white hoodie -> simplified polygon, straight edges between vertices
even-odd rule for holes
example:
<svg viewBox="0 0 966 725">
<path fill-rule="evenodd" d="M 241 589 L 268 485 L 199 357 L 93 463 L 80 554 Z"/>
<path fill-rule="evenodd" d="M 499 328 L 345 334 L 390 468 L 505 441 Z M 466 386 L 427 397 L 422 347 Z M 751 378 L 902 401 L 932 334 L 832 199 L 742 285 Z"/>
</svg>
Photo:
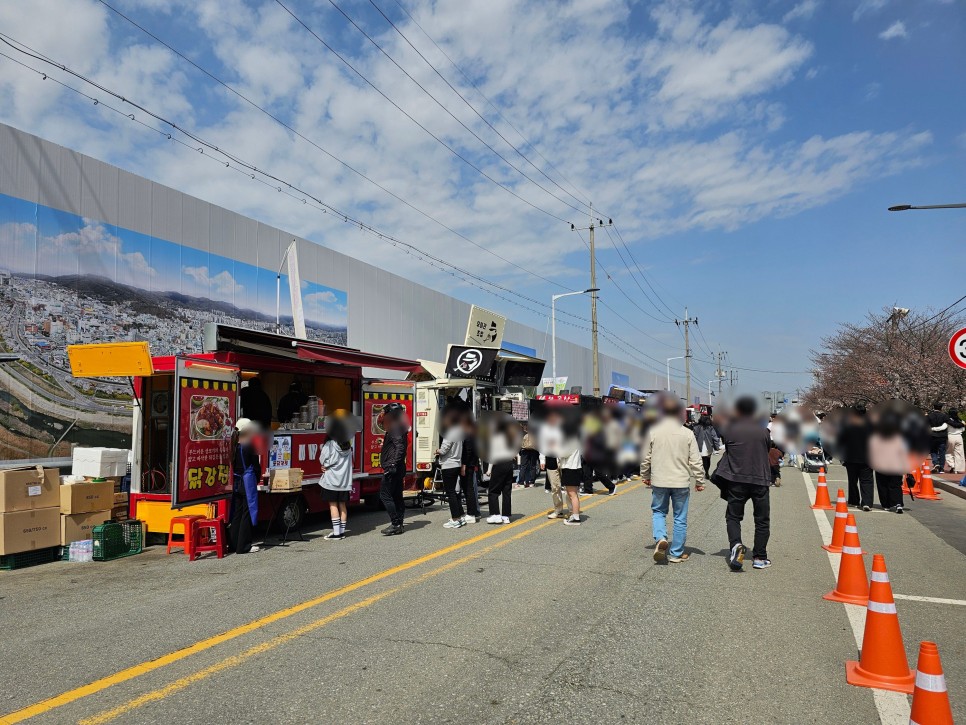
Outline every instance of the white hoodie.
<svg viewBox="0 0 966 725">
<path fill-rule="evenodd" d="M 325 471 L 319 484 L 323 488 L 335 491 L 349 491 L 352 487 L 352 447 L 343 450 L 340 445 L 333 440 L 328 440 L 322 447 L 319 461 Z"/>
</svg>

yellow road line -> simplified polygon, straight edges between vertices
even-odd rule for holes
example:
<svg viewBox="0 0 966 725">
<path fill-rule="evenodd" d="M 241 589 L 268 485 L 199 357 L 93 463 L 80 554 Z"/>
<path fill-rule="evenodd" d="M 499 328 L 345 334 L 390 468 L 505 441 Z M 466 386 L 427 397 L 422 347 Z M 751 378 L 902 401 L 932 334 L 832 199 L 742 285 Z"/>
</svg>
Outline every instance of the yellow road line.
<svg viewBox="0 0 966 725">
<path fill-rule="evenodd" d="M 547 512 L 541 512 L 409 561 L 314 598 L 278 611 L 149 661 L 133 666 L 0 717 L 0 725 L 12 725 L 37 716 L 181 660 L 347 594 L 446 555 L 452 553 L 543 517 Z M 340 616 L 330 615 L 333 621 L 362 607 L 363 602 L 367 607 L 403 587 L 381 593 L 346 608 Z M 639 485 L 624 487 L 619 496 L 640 486 Z M 588 509 L 605 502 L 607 498 L 581 508 Z M 452 567 L 442 567 L 428 574 L 433 575 Z M 531 530 L 535 531 L 555 522 L 549 521 Z M 516 540 L 515 536 L 506 539 L 504 543 Z"/>
</svg>

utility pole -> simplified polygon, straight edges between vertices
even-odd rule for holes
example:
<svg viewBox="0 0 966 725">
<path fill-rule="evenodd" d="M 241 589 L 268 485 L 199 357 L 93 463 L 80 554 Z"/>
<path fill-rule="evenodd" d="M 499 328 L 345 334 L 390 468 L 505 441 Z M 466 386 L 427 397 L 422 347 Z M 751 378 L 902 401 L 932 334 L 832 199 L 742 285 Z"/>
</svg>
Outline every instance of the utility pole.
<svg viewBox="0 0 966 725">
<path fill-rule="evenodd" d="M 686 395 L 686 405 L 692 405 L 691 388 L 691 380 L 690 363 L 691 353 L 689 339 L 689 328 L 691 324 L 698 325 L 698 318 L 689 318 L 687 306 L 686 308 L 684 320 L 675 320 L 675 325 L 679 326 L 684 325 L 685 353 Z"/>
<path fill-rule="evenodd" d="M 722 391 L 723 380 L 726 374 L 722 369 L 722 362 L 725 353 L 721 351 L 719 346 L 719 350 L 717 356 L 717 367 L 716 376 L 718 384 L 718 394 L 720 398 Z"/>
<path fill-rule="evenodd" d="M 593 395 L 600 397 L 600 386 L 598 340 L 597 297 L 598 290 L 596 282 L 595 229 L 599 227 L 613 226 L 612 218 L 605 224 L 602 218 L 594 218 L 592 204 L 590 204 L 590 226 L 586 228 L 589 232 L 590 268 L 591 314 L 591 329 L 593 384 Z M 572 231 L 584 231 L 571 224 Z"/>
</svg>

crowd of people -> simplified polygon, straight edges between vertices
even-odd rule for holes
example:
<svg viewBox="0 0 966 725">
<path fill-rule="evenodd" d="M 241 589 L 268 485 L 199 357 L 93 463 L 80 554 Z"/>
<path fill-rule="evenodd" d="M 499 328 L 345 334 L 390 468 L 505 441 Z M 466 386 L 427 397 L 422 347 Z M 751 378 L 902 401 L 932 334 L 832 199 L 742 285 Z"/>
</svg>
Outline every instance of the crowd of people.
<svg viewBox="0 0 966 725">
<path fill-rule="evenodd" d="M 656 393 L 641 407 L 589 406 L 533 401 L 529 421 L 518 421 L 504 413 L 490 412 L 477 420 L 468 407 L 454 399 L 441 412 L 440 439 L 435 461 L 450 516 L 443 526 L 452 530 L 482 521 L 479 491 L 484 490 L 488 525 L 510 524 L 514 489 L 535 487 L 541 472 L 553 507 L 548 516 L 570 526 L 582 525 L 581 498 L 592 494 L 598 481 L 613 496 L 622 482 L 639 476 L 650 489 L 654 561 L 679 564 L 686 561 L 687 520 L 692 485 L 697 493 L 713 483 L 725 503 L 725 529 L 728 540 L 728 565 L 734 570 L 742 570 L 747 552 L 740 529 L 749 501 L 754 521 L 752 568 L 770 568 L 767 548 L 770 536 L 770 488 L 781 485 L 781 466 L 829 465 L 835 455 L 848 472 L 848 505 L 870 511 L 876 491 L 881 508 L 903 514 L 902 484 L 914 461 L 928 455 L 935 471 L 966 472 L 963 454 L 964 425 L 957 410 L 937 405 L 926 415 L 897 400 L 870 408 L 858 404 L 826 415 L 797 408 L 764 419 L 754 398 L 746 397 L 695 418 L 677 397 Z M 341 540 L 346 536 L 347 506 L 352 484 L 352 442 L 362 422 L 342 410 L 327 418 L 328 440 L 320 452 L 322 498 L 329 503 L 333 527 L 326 540 Z M 391 402 L 381 411 L 383 429 L 381 500 L 390 521 L 381 534 L 392 537 L 405 531 L 404 483 L 411 430 L 404 406 Z M 258 550 L 252 543 L 252 528 L 257 519 L 258 458 L 250 441 L 261 431 L 260 421 L 242 417 L 237 424 L 230 538 L 231 549 L 239 553 Z M 712 472 L 712 455 L 723 453 Z"/>
</svg>

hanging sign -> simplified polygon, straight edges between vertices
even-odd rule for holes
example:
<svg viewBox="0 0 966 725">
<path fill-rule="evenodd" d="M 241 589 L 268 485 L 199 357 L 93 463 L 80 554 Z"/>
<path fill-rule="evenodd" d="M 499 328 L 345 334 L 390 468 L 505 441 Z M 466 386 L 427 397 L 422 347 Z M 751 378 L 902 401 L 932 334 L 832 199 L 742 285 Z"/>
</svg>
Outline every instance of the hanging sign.
<svg viewBox="0 0 966 725">
<path fill-rule="evenodd" d="M 500 348 L 502 343 L 506 324 L 506 318 L 481 307 L 472 305 L 470 312 L 466 336 L 465 345 L 472 347 Z"/>
</svg>

